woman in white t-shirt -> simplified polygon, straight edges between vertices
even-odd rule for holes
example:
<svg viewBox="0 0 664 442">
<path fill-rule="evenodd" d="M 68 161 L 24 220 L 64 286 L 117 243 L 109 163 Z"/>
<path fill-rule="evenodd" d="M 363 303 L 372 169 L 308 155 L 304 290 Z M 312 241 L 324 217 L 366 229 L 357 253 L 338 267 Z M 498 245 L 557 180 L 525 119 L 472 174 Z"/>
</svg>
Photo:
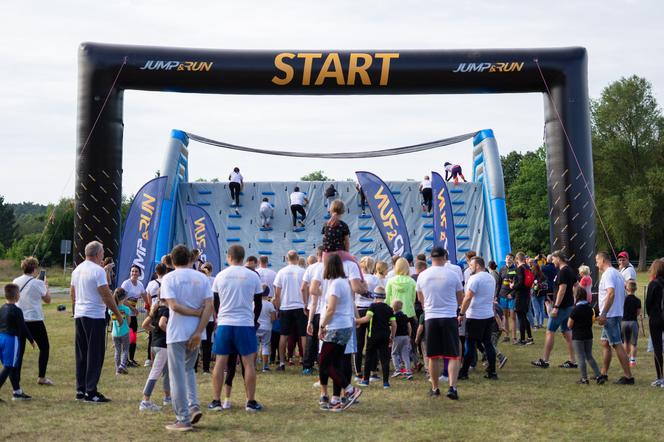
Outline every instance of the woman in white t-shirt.
<svg viewBox="0 0 664 442">
<path fill-rule="evenodd" d="M 42 302 L 50 305 L 51 299 L 48 289 L 48 284 L 46 280 L 42 281 L 35 276 L 39 266 L 38 260 L 33 257 L 27 257 L 21 263 L 23 275 L 13 280 L 20 290 L 20 298 L 17 305 L 22 311 L 26 325 L 39 349 L 38 372 L 37 384 L 42 385 L 53 385 L 52 381 L 45 376 L 49 358 L 50 347 L 48 336 L 44 321 L 44 316 L 42 308 Z M 20 339 L 20 356 L 18 362 L 17 372 L 20 380 L 20 369 L 25 348 L 25 335 Z"/>
<path fill-rule="evenodd" d="M 304 193 L 300 191 L 300 187 L 295 186 L 292 193 L 290 194 L 290 198 L 293 227 L 295 227 L 299 224 L 300 226 L 304 226 L 304 221 L 306 218 L 306 212 L 304 208 L 308 204 L 308 200 Z M 301 221 L 297 219 L 298 214 L 302 216 Z"/>
<path fill-rule="evenodd" d="M 327 258 L 323 272 L 323 277 L 327 283 L 325 298 L 326 307 L 321 317 L 319 331 L 319 337 L 322 342 L 319 356 L 321 396 L 320 401 L 321 407 L 331 411 L 341 411 L 353 404 L 361 394 L 361 390 L 353 387 L 348 377 L 344 374 L 343 365 L 345 347 L 351 337 L 355 324 L 352 305 L 354 300 L 350 284 L 345 274 L 342 259 L 336 254 Z M 327 386 L 329 377 L 333 379 L 333 396 L 329 400 L 327 392 Z M 344 389 L 347 400 L 343 406 L 340 400 L 341 390 Z"/>
<path fill-rule="evenodd" d="M 233 204 L 236 208 L 240 206 L 240 200 L 239 202 L 240 193 L 243 187 L 243 178 L 238 167 L 235 167 L 229 175 L 229 187 L 231 198 L 234 202 Z"/>
<path fill-rule="evenodd" d="M 431 181 L 429 176 L 425 176 L 419 187 L 419 190 L 422 196 L 422 209 L 428 213 L 430 213 L 432 209 L 432 186 Z"/>
<path fill-rule="evenodd" d="M 145 289 L 142 283 L 139 279 L 142 273 L 141 268 L 137 265 L 133 265 L 130 269 L 130 278 L 124 281 L 121 286 L 127 293 L 127 301 L 124 303 L 129 306 L 131 310 L 131 314 L 129 326 L 130 330 L 129 367 L 136 367 L 139 365 L 135 360 L 136 344 L 138 327 L 137 316 L 138 311 L 137 308 L 138 300 L 142 299 L 145 307 L 149 306 L 149 300 Z"/>
</svg>

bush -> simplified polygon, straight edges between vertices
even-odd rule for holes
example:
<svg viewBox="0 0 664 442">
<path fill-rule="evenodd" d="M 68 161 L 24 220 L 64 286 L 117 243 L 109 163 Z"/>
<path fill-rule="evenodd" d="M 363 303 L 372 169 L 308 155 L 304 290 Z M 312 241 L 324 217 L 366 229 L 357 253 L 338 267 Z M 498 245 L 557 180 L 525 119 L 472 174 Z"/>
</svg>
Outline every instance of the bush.
<svg viewBox="0 0 664 442">
<path fill-rule="evenodd" d="M 6 253 L 6 257 L 15 261 L 18 263 L 27 256 L 33 255 L 37 257 L 42 265 L 49 265 L 51 260 L 51 255 L 50 251 L 46 250 L 46 245 L 44 241 L 45 237 L 40 240 L 41 233 L 32 233 L 24 236 L 22 239 L 15 241 Z M 35 252 L 35 247 L 39 241 L 39 246 Z"/>
</svg>

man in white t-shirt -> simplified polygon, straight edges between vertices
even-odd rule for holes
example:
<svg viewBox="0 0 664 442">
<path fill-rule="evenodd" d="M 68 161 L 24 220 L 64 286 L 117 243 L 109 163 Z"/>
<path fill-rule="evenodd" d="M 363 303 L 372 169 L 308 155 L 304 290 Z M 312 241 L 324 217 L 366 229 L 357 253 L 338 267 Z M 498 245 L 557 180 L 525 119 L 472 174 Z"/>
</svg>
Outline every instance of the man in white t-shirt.
<svg viewBox="0 0 664 442">
<path fill-rule="evenodd" d="M 308 203 L 309 201 L 305 194 L 301 192 L 298 186 L 294 186 L 294 190 L 290 195 L 290 206 L 292 217 L 293 227 L 295 227 L 299 224 L 300 226 L 304 226 L 304 221 L 306 218 L 306 212 L 304 208 Z M 297 218 L 298 214 L 302 217 L 300 221 Z"/>
<path fill-rule="evenodd" d="M 222 411 L 222 405 L 220 399 L 222 387 L 224 383 L 224 372 L 227 368 L 229 356 L 233 354 L 239 354 L 245 369 L 244 374 L 247 402 L 244 410 L 252 412 L 258 411 L 263 408 L 255 399 L 256 380 L 255 359 L 257 348 L 254 307 L 254 302 L 262 302 L 263 287 L 257 273 L 243 266 L 245 254 L 244 248 L 239 245 L 233 245 L 228 249 L 227 260 L 230 265 L 216 276 L 213 285 L 213 292 L 219 295 L 218 325 L 213 346 L 213 353 L 217 355 L 216 362 L 213 373 L 213 399 L 207 409 L 214 411 Z"/>
<path fill-rule="evenodd" d="M 229 188 L 233 205 L 236 209 L 236 213 L 238 212 L 237 208 L 238 208 L 240 204 L 239 197 L 244 184 L 243 182 L 243 178 L 238 167 L 235 167 L 228 177 L 229 181 Z"/>
<path fill-rule="evenodd" d="M 76 399 L 91 403 L 106 403 L 111 401 L 97 390 L 97 385 L 100 378 L 105 353 L 106 341 L 106 310 L 107 306 L 115 315 L 120 327 L 123 323 L 122 315 L 118 309 L 108 284 L 106 273 L 101 266 L 104 255 L 103 245 L 97 241 L 92 241 L 85 246 L 85 260 L 76 266 L 71 276 L 70 296 L 75 305 L 74 310 L 75 328 L 76 370 Z"/>
<path fill-rule="evenodd" d="M 288 265 L 278 271 L 274 281 L 275 293 L 274 305 L 278 309 L 281 326 L 279 346 L 280 361 L 277 371 L 285 371 L 286 348 L 289 336 L 293 334 L 301 341 L 301 349 L 305 348 L 307 319 L 304 312 L 305 300 L 305 296 L 302 289 L 303 278 L 305 270 L 298 265 L 299 257 L 295 250 L 290 250 L 286 256 Z"/>
<path fill-rule="evenodd" d="M 623 251 L 618 254 L 617 258 L 620 272 L 625 282 L 625 286 L 631 280 L 636 281 L 636 272 L 634 268 L 629 261 L 629 254 L 625 251 Z"/>
<path fill-rule="evenodd" d="M 432 386 L 430 394 L 433 398 L 441 395 L 438 386 L 438 376 L 441 371 L 441 359 L 448 359 L 449 385 L 447 397 L 454 400 L 458 399 L 458 393 L 456 387 L 457 378 L 460 366 L 461 353 L 457 317 L 457 310 L 463 296 L 463 290 L 461 279 L 453 271 L 446 267 L 447 252 L 444 248 L 437 246 L 432 248 L 431 255 L 432 265 L 426 270 L 419 274 L 416 284 L 417 295 L 424 308 L 427 355 L 429 359 L 429 370 Z"/>
<path fill-rule="evenodd" d="M 173 407 L 176 417 L 176 423 L 166 426 L 166 429 L 174 431 L 188 431 L 192 429 L 192 425 L 198 422 L 202 416 L 197 394 L 196 374 L 194 370 L 203 333 L 213 311 L 213 296 L 209 279 L 205 274 L 191 268 L 192 252 L 183 245 L 177 245 L 170 251 L 175 269 L 163 277 L 160 292 L 161 299 L 165 301 L 169 308 L 169 318 L 166 332 L 169 374 Z"/>
<path fill-rule="evenodd" d="M 274 212 L 274 207 L 269 201 L 267 197 L 264 197 L 261 203 L 259 208 L 260 220 L 260 224 L 262 228 L 271 228 L 271 223 L 273 218 Z"/>
<path fill-rule="evenodd" d="M 419 190 L 422 196 L 422 207 L 423 211 L 426 211 L 428 215 L 432 209 L 432 186 L 431 181 L 429 176 L 425 176 L 423 181 L 420 183 Z"/>
<path fill-rule="evenodd" d="M 460 266 L 452 263 L 448 260 L 449 256 L 450 255 L 447 255 L 444 267 L 445 267 L 452 271 L 462 283 L 463 285 L 464 279 L 463 271 Z"/>
<path fill-rule="evenodd" d="M 493 307 L 495 288 L 495 279 L 485 269 L 484 259 L 478 256 L 472 256 L 469 263 L 470 275 L 465 286 L 466 292 L 460 308 L 459 323 L 466 317 L 466 324 L 465 328 L 466 338 L 463 364 L 459 373 L 459 379 L 467 379 L 469 368 L 476 356 L 477 343 L 482 343 L 484 347 L 488 365 L 485 378 L 494 380 L 498 378 L 496 372 L 496 352 L 491 340 L 491 336 L 495 320 Z"/>
<path fill-rule="evenodd" d="M 302 291 L 305 296 L 308 300 L 307 311 L 307 319 L 308 317 L 306 344 L 304 348 L 303 374 L 308 375 L 313 374 L 314 365 L 318 358 L 318 333 L 319 329 L 320 313 L 324 303 L 321 296 L 313 296 L 310 289 L 314 275 L 322 265 L 323 246 L 319 246 L 317 249 L 316 261 L 307 267 L 303 276 Z M 308 331 L 311 327 L 311 333 Z"/>
<path fill-rule="evenodd" d="M 276 272 L 269 268 L 269 260 L 268 256 L 262 255 L 259 258 L 259 266 L 256 270 L 259 275 L 261 283 L 269 289 L 268 297 L 273 300 L 275 292 L 274 287 L 274 283 L 276 276 Z"/>
<path fill-rule="evenodd" d="M 612 267 L 609 255 L 604 252 L 599 252 L 596 256 L 596 265 L 602 273 L 599 285 L 598 301 L 600 313 L 597 322 L 603 326 L 600 340 L 603 351 L 603 363 L 601 369 L 601 374 L 597 382 L 603 385 L 608 379 L 608 371 L 612 357 L 611 347 L 613 347 L 623 369 L 624 376 L 617 380 L 615 384 L 626 385 L 633 385 L 634 381 L 629 364 L 628 356 L 623 345 L 621 333 L 621 324 L 623 313 L 625 297 L 625 280 L 619 271 Z"/>
</svg>

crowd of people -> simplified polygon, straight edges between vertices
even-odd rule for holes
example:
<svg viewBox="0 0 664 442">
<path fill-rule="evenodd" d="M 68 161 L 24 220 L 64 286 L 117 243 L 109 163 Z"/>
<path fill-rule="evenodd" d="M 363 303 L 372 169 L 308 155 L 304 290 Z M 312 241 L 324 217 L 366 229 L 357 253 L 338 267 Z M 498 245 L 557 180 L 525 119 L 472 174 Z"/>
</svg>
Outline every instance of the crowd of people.
<svg viewBox="0 0 664 442">
<path fill-rule="evenodd" d="M 429 397 L 445 396 L 453 401 L 460 398 L 458 386 L 482 363 L 488 383 L 495 381 L 508 358 L 497 348 L 501 345 L 533 346 L 532 328 L 546 327 L 542 356 L 531 365 L 548 369 L 557 331 L 563 335 L 568 355 L 559 367 L 579 370 L 579 384 L 605 384 L 614 353 L 623 373 L 614 383 L 628 386 L 635 383 L 631 369 L 636 365 L 638 336 L 643 330 L 640 301 L 636 296 L 636 274 L 625 251 L 619 254 L 619 269 L 613 268 L 609 254 L 598 252 L 594 263 L 601 275 L 596 296 L 588 267 L 573 268 L 562 251 L 530 258 L 523 253 L 507 254 L 503 268 L 469 251 L 462 267 L 451 263 L 447 249 L 433 247 L 429 254 L 394 256 L 389 264 L 365 255 L 359 262 L 349 253 L 350 231 L 343 221 L 344 203 L 331 197 L 328 205 L 330 216 L 321 233 L 323 238 L 315 256 L 302 260 L 294 250 L 285 255 L 287 265 L 274 272 L 267 256 L 246 256 L 241 244 L 228 247 L 227 267 L 217 274 L 195 252 L 180 244 L 164 257 L 146 287 L 142 286 L 140 267 L 132 267 L 127 279 L 113 291 L 102 244 L 94 240 L 85 247 L 85 259 L 72 273 L 70 292 L 74 308 L 76 400 L 91 403 L 110 402 L 98 389 L 105 354 L 106 330 L 110 322 L 117 376 L 123 376 L 139 365 L 136 359 L 136 335 L 141 328 L 149 334 L 146 363 L 150 368 L 138 407 L 142 411 L 162 410 L 152 398 L 156 383 L 163 378 L 163 406 L 172 407 L 177 420 L 165 428 L 175 431 L 188 431 L 202 418 L 204 407 L 198 397 L 196 377 L 198 369 L 212 377 L 212 398 L 206 409 L 212 412 L 231 408 L 232 383 L 239 365 L 246 392 L 245 411 L 256 412 L 264 408 L 256 399 L 257 372 L 300 370 L 305 377 L 318 371 L 319 409 L 337 413 L 357 404 L 363 389 L 376 382 L 387 390 L 397 378 L 409 382 L 420 372 L 430 380 Z M 20 386 L 21 363 L 27 343 L 39 347 L 38 385 L 54 385 L 46 375 L 50 348 L 41 305 L 50 302 L 47 280 L 37 275 L 39 261 L 29 257 L 22 262 L 23 275 L 4 287 L 7 302 L 0 310 L 0 352 L 4 369 L 0 373 L 0 388 L 9 377 L 15 401 L 31 399 Z M 653 386 L 664 387 L 662 368 L 662 334 L 664 330 L 664 260 L 653 262 L 645 301 L 657 375 Z M 593 358 L 593 322 L 601 325 L 601 361 Z M 136 310 L 140 299 L 149 311 L 140 325 Z"/>
</svg>

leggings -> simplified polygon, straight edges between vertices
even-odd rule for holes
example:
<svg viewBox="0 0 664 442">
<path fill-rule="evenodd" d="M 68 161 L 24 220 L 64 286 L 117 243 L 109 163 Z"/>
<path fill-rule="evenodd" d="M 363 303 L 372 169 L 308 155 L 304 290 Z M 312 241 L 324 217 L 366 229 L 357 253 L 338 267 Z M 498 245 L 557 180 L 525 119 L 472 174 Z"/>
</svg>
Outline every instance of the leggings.
<svg viewBox="0 0 664 442">
<path fill-rule="evenodd" d="M 306 214 L 305 210 L 303 206 L 298 204 L 295 204 L 290 206 L 292 217 L 293 226 L 297 226 L 297 214 L 300 214 L 302 218 L 301 220 L 303 223 L 306 218 Z"/>
<path fill-rule="evenodd" d="M 212 336 L 214 331 L 215 323 L 214 321 L 210 321 L 206 326 L 206 339 L 201 342 L 202 364 L 203 368 L 203 372 L 210 372 L 210 365 L 212 357 L 211 348 L 212 350 Z"/>
<path fill-rule="evenodd" d="M 236 182 L 231 182 L 230 181 L 229 186 L 231 197 L 231 199 L 234 200 L 235 205 L 238 206 L 240 205 L 239 199 L 241 188 L 241 184 Z"/>
<path fill-rule="evenodd" d="M 362 372 L 363 353 L 365 348 L 366 338 L 368 328 L 368 324 L 364 323 L 359 326 L 356 331 L 357 337 L 357 351 L 354 358 L 355 366 L 355 372 L 359 376 Z M 367 307 L 363 307 L 358 309 L 358 313 L 360 318 L 366 317 Z"/>
<path fill-rule="evenodd" d="M 389 382 L 390 357 L 388 337 L 370 337 L 367 342 L 366 357 L 366 361 L 364 373 L 364 380 L 368 381 L 370 377 L 370 367 L 377 366 L 377 361 L 380 359 L 383 377 L 383 382 L 385 383 Z"/>
<path fill-rule="evenodd" d="M 653 347 L 654 359 L 657 376 L 657 379 L 664 379 L 663 370 L 663 349 L 662 334 L 664 331 L 664 322 L 650 317 L 649 323 L 650 335 L 652 341 Z"/>
<path fill-rule="evenodd" d="M 287 345 L 287 353 L 288 359 L 294 359 L 295 347 L 297 346 L 301 360 L 304 354 L 304 350 L 302 347 L 301 340 L 296 331 L 292 333 L 292 334 L 288 336 Z"/>
<path fill-rule="evenodd" d="M 227 372 L 224 384 L 227 386 L 232 388 L 234 378 L 236 373 L 236 369 L 238 360 L 239 360 L 241 368 L 241 372 L 244 380 L 245 373 L 245 369 L 242 360 L 242 358 L 237 355 L 239 354 L 232 354 L 228 356 L 227 368 Z"/>
<path fill-rule="evenodd" d="M 575 350 L 577 362 L 582 379 L 587 379 L 587 371 L 586 362 L 590 365 L 596 377 L 600 375 L 600 370 L 592 354 L 592 349 L 593 339 L 587 340 L 572 340 L 574 350 Z"/>
<path fill-rule="evenodd" d="M 14 382 L 17 380 L 13 374 L 16 370 L 17 372 L 17 368 L 13 367 L 4 366 L 2 371 L 0 373 L 0 387 L 1 389 L 8 377 L 12 385 L 13 390 L 15 391 L 20 389 L 20 385 Z"/>
<path fill-rule="evenodd" d="M 520 337 L 521 341 L 525 341 L 525 336 L 527 332 L 528 338 L 532 338 L 531 328 L 530 327 L 530 323 L 527 317 L 527 312 L 517 311 L 516 312 L 519 322 Z"/>
<path fill-rule="evenodd" d="M 25 323 L 40 351 L 38 362 L 38 377 L 43 379 L 46 375 L 46 371 L 49 358 L 50 346 L 47 331 L 43 321 L 31 321 Z M 19 361 L 17 366 L 18 370 L 12 375 L 16 377 L 18 383 L 20 384 L 20 376 L 22 361 L 26 346 L 26 338 L 22 337 L 20 340 L 20 352 Z"/>
<path fill-rule="evenodd" d="M 333 379 L 333 395 L 339 397 L 342 389 L 346 387 L 349 383 L 344 373 L 343 367 L 343 363 L 345 346 L 330 342 L 323 342 L 320 354 L 320 370 L 319 377 L 321 386 L 327 386 L 329 377 Z"/>
<path fill-rule="evenodd" d="M 135 361 L 136 343 L 136 338 L 138 329 L 137 316 L 131 316 L 129 325 L 130 329 L 134 334 L 133 339 L 130 339 L 129 350 L 129 361 Z"/>
<path fill-rule="evenodd" d="M 166 348 L 157 347 L 153 347 L 154 360 L 143 391 L 144 396 L 150 397 L 158 379 L 163 373 L 163 388 L 166 396 L 170 396 L 170 389 L 167 352 Z"/>
</svg>

